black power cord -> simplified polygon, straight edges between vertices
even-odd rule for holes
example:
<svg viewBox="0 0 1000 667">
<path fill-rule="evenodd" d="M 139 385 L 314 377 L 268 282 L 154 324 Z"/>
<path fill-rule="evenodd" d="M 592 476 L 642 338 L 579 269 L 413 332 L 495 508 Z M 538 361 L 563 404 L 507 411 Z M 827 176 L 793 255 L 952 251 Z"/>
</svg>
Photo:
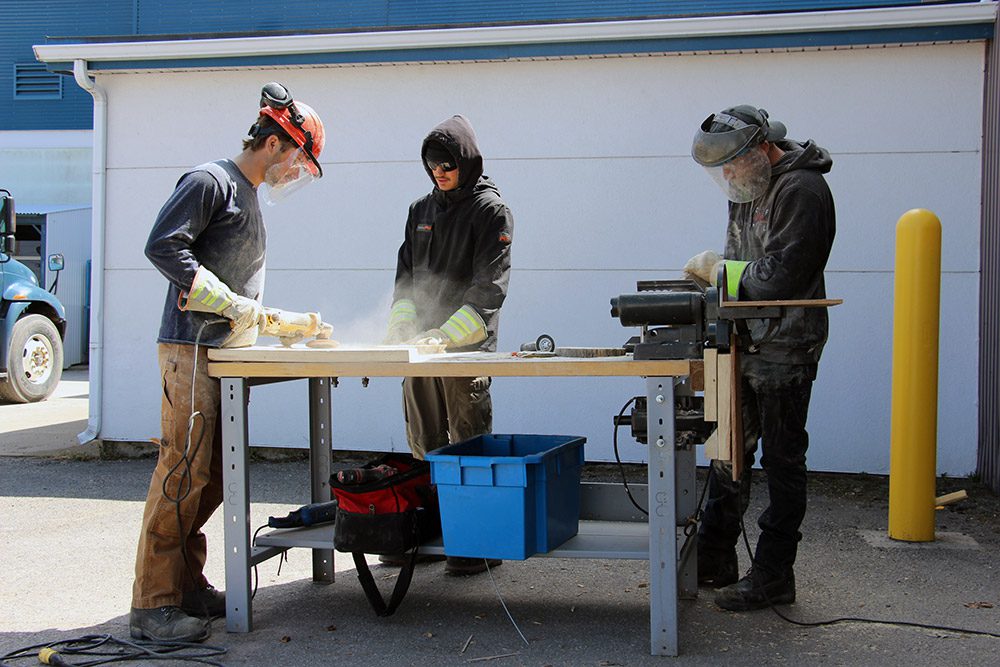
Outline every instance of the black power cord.
<svg viewBox="0 0 1000 667">
<path fill-rule="evenodd" d="M 767 595 L 766 590 L 762 590 L 770 608 L 775 614 L 788 623 L 802 627 L 821 627 L 844 623 L 856 623 L 876 625 L 885 625 L 945 631 L 956 633 L 1000 638 L 1000 633 L 947 626 L 896 620 L 887 620 L 847 616 L 817 621 L 803 621 L 791 618 L 780 611 Z M 743 514 L 741 511 L 740 520 L 743 541 L 751 562 L 751 568 L 756 567 L 753 552 L 750 546 L 744 522 Z M 742 508 L 744 512 L 746 508 Z"/>
<path fill-rule="evenodd" d="M 33 659 L 42 664 L 61 665 L 72 667 L 87 667 L 117 662 L 148 660 L 193 662 L 224 667 L 223 663 L 212 659 L 223 655 L 227 652 L 226 648 L 212 645 L 177 642 L 161 642 L 141 640 L 124 640 L 106 634 L 102 635 L 87 635 L 77 638 L 33 645 L 10 652 L 0 658 L 4 660 Z M 70 657 L 85 657 L 82 661 L 68 661 Z"/>
<path fill-rule="evenodd" d="M 199 328 L 194 345 L 191 385 L 190 407 L 192 411 L 189 417 L 187 433 L 184 447 L 181 457 L 175 465 L 169 469 L 163 480 L 161 487 L 163 497 L 174 505 L 180 543 L 179 548 L 186 571 L 194 590 L 200 588 L 200 582 L 195 576 L 188 555 L 181 509 L 181 504 L 192 492 L 191 471 L 191 461 L 195 458 L 203 443 L 205 436 L 204 415 L 195 409 L 198 354 L 201 339 L 205 326 L 225 322 L 225 317 L 204 321 Z M 180 469 L 180 473 L 175 496 L 167 486 L 171 479 Z M 206 601 L 201 598 L 202 615 L 206 618 L 210 617 Z M 200 429 L 195 438 L 195 429 L 200 420 Z"/>
<path fill-rule="evenodd" d="M 619 426 L 618 422 L 624 414 L 628 407 L 636 401 L 638 397 L 634 397 L 628 400 L 618 414 L 613 431 L 613 448 L 616 461 L 620 471 L 625 492 L 633 506 L 643 514 L 648 516 L 648 511 L 639 505 L 633 496 L 629 487 L 624 467 L 619 454 L 618 441 L 618 430 Z"/>
<path fill-rule="evenodd" d="M 251 594 L 251 600 L 254 599 L 258 589 L 259 579 L 258 568 L 258 564 L 254 564 L 253 567 L 254 582 Z M 280 576 L 282 564 L 288 561 L 288 552 L 286 548 L 280 555 L 278 563 L 278 567 L 276 576 Z M 264 529 L 269 527 L 268 524 L 263 524 L 255 530 L 251 539 L 251 547 L 255 547 L 258 534 Z"/>
<path fill-rule="evenodd" d="M 876 619 L 846 616 L 817 621 L 801 621 L 790 617 L 781 612 L 764 591 L 769 608 L 782 619 L 791 624 L 803 627 L 821 627 L 844 623 L 858 623 L 878 625 L 887 625 L 944 631 L 965 634 L 1000 638 L 1000 633 L 905 621 Z M 621 474 L 623 485 L 630 501 L 639 511 L 648 516 L 648 511 L 638 505 L 629 488 L 623 464 L 620 458 L 618 446 L 618 422 L 630 405 L 636 401 L 638 397 L 633 397 L 623 406 L 616 419 L 613 434 L 613 442 L 615 458 Z M 741 535 L 751 563 L 751 567 L 755 567 L 754 555 L 749 543 L 743 516 L 747 508 L 741 507 L 740 521 Z M 701 522 L 703 504 L 708 490 L 708 477 L 700 495 L 693 523 Z M 711 476 L 711 465 L 707 473 Z"/>
</svg>

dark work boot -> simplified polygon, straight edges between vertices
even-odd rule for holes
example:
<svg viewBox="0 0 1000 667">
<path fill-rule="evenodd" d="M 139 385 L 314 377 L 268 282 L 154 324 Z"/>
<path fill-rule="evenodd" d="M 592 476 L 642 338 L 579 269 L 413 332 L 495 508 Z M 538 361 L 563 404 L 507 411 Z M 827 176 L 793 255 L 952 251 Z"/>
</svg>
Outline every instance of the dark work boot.
<svg viewBox="0 0 1000 667">
<path fill-rule="evenodd" d="M 493 559 L 458 557 L 448 556 L 446 560 L 445 573 L 449 575 L 458 576 L 463 576 L 476 574 L 487 571 L 487 565 L 492 568 L 502 565 L 502 561 L 498 559 Z"/>
<path fill-rule="evenodd" d="M 164 606 L 159 608 L 147 609 L 131 608 L 129 622 L 131 637 L 135 639 L 146 639 L 156 641 L 189 642 L 200 642 L 208 638 L 211 633 L 211 627 L 208 621 L 188 615 L 177 606 Z"/>
<path fill-rule="evenodd" d="M 699 546 L 697 553 L 697 575 L 698 585 L 716 588 L 727 586 L 734 583 L 739 579 L 737 554 L 735 548 L 720 550 Z"/>
<path fill-rule="evenodd" d="M 186 591 L 183 595 L 181 608 L 187 615 L 202 617 L 224 617 L 226 613 L 225 593 L 217 590 L 210 585 L 202 589 Z"/>
<path fill-rule="evenodd" d="M 795 587 L 794 574 L 790 569 L 786 574 L 778 575 L 757 567 L 752 567 L 746 575 L 736 583 L 721 589 L 716 593 L 715 602 L 721 608 L 732 611 L 744 611 L 760 609 L 779 604 L 787 604 L 795 602 Z"/>
</svg>

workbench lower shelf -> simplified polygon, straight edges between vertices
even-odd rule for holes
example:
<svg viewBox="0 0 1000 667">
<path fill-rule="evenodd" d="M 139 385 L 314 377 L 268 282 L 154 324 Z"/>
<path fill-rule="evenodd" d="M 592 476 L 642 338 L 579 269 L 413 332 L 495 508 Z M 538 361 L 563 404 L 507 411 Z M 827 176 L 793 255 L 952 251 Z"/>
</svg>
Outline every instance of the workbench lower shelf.
<svg viewBox="0 0 1000 667">
<path fill-rule="evenodd" d="M 579 522 L 579 533 L 551 552 L 535 554 L 539 557 L 622 559 L 631 560 L 649 560 L 649 537 L 648 524 L 640 522 L 600 521 L 583 520 Z M 277 530 L 257 536 L 254 547 L 269 547 L 277 549 L 276 553 L 289 548 L 333 549 L 335 524 L 331 523 L 317 526 Z M 442 542 L 439 538 L 420 547 L 423 553 L 441 555 L 445 554 Z"/>
</svg>

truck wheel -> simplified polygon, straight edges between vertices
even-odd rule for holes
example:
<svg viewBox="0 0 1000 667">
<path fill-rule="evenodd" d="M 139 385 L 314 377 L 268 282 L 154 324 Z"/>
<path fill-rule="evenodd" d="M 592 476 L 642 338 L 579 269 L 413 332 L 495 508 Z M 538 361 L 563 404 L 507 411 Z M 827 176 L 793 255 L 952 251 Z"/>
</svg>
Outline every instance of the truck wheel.
<svg viewBox="0 0 1000 667">
<path fill-rule="evenodd" d="M 63 359 L 62 341 L 57 330 L 50 320 L 42 315 L 32 314 L 21 318 L 14 324 L 8 350 L 7 378 L 0 381 L 0 398 L 17 403 L 37 402 L 45 399 L 54 391 L 61 378 Z"/>
</svg>

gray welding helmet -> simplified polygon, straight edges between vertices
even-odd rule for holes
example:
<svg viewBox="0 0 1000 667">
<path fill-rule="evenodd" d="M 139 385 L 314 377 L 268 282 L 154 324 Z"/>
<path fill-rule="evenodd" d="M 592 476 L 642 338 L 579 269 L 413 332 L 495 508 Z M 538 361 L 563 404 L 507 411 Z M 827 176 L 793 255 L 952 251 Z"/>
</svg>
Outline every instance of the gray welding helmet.
<svg viewBox="0 0 1000 667">
<path fill-rule="evenodd" d="M 765 193 L 770 182 L 771 166 L 767 154 L 761 145 L 765 141 L 776 141 L 784 138 L 787 129 L 781 122 L 769 121 L 767 111 L 747 105 L 740 105 L 709 116 L 701 125 L 694 138 L 691 153 L 696 162 L 704 167 L 729 200 L 738 203 L 749 202 Z"/>
</svg>

